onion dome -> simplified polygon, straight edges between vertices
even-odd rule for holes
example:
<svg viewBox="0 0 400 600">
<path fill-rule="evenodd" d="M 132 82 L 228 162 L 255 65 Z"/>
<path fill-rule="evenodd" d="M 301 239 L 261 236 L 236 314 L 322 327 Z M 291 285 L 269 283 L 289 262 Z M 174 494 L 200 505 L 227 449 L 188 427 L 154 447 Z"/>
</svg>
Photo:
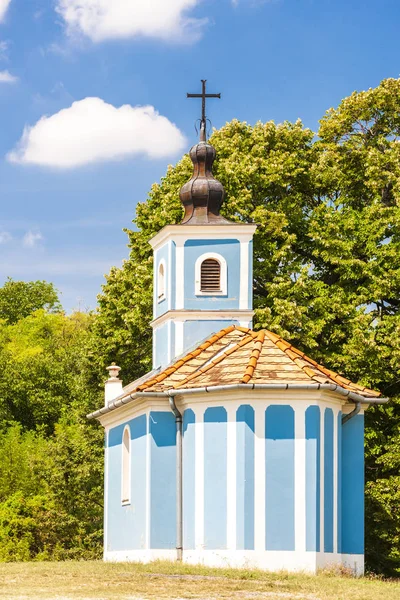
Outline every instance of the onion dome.
<svg viewBox="0 0 400 600">
<path fill-rule="evenodd" d="M 225 191 L 223 185 L 213 176 L 212 171 L 213 164 L 216 157 L 216 150 L 212 145 L 205 141 L 205 128 L 202 127 L 201 136 L 201 141 L 190 149 L 189 155 L 193 164 L 193 176 L 188 182 L 184 184 L 180 191 L 180 198 L 184 208 L 185 212 L 182 224 L 219 224 L 230 223 L 219 212 L 223 201 L 225 197 Z"/>
</svg>

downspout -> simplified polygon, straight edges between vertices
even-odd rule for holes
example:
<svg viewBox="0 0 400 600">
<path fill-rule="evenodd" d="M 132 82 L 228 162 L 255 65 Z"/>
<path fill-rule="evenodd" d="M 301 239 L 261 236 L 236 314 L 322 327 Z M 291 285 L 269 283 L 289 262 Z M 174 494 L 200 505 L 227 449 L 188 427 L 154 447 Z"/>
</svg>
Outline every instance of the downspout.
<svg viewBox="0 0 400 600">
<path fill-rule="evenodd" d="M 176 512 L 176 541 L 177 561 L 181 562 L 183 555 L 183 496 L 182 473 L 182 441 L 183 425 L 182 414 L 178 409 L 175 402 L 174 392 L 168 392 L 170 407 L 175 417 L 176 429 Z"/>
<path fill-rule="evenodd" d="M 358 415 L 361 409 L 361 402 L 359 401 L 354 401 L 355 403 L 355 408 L 349 413 L 342 416 L 342 425 L 344 424 L 357 415 Z"/>
</svg>

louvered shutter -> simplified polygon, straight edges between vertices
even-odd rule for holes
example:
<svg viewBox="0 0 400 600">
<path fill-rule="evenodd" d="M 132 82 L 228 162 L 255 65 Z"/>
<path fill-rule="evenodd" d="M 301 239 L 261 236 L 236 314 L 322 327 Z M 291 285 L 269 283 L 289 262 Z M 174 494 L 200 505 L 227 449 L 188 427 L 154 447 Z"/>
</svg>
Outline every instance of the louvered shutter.
<svg viewBox="0 0 400 600">
<path fill-rule="evenodd" d="M 202 292 L 217 292 L 221 291 L 221 267 L 219 262 L 215 259 L 207 259 L 202 262 L 201 267 L 201 288 L 200 288 Z"/>
</svg>

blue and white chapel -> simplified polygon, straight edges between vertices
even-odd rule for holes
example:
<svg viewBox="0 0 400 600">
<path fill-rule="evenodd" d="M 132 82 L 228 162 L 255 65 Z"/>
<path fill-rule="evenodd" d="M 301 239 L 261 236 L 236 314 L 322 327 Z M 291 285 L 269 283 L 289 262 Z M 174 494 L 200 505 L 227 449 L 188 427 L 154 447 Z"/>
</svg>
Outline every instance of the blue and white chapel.
<svg viewBox="0 0 400 600">
<path fill-rule="evenodd" d="M 252 331 L 252 247 L 256 224 L 231 222 L 219 214 L 225 193 L 222 184 L 211 175 L 216 150 L 206 141 L 205 124 L 202 119 L 200 142 L 189 151 L 195 172 L 179 192 L 185 214 L 181 223 L 164 227 L 150 241 L 154 254 L 153 345 L 153 371 L 123 388 L 118 366 L 111 365 L 105 388 L 105 406 L 88 416 L 99 420 L 105 429 L 105 476 L 104 559 L 108 561 L 146 561 L 166 559 L 216 566 L 255 567 L 271 570 L 305 570 L 311 572 L 325 566 L 344 565 L 360 575 L 364 568 L 364 412 L 371 403 L 383 401 L 378 393 L 358 385 L 323 367 L 268 330 Z"/>
</svg>

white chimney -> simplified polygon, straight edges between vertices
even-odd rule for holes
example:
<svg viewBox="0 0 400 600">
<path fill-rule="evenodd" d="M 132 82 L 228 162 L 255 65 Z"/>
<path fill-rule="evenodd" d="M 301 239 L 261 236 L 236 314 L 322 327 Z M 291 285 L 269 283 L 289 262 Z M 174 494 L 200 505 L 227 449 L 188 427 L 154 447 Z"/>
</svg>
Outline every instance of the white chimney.
<svg viewBox="0 0 400 600">
<path fill-rule="evenodd" d="M 108 406 L 109 403 L 122 394 L 123 388 L 123 383 L 118 376 L 121 369 L 120 367 L 115 365 L 113 362 L 112 365 L 106 368 L 109 373 L 109 379 L 105 383 L 105 406 Z"/>
</svg>

